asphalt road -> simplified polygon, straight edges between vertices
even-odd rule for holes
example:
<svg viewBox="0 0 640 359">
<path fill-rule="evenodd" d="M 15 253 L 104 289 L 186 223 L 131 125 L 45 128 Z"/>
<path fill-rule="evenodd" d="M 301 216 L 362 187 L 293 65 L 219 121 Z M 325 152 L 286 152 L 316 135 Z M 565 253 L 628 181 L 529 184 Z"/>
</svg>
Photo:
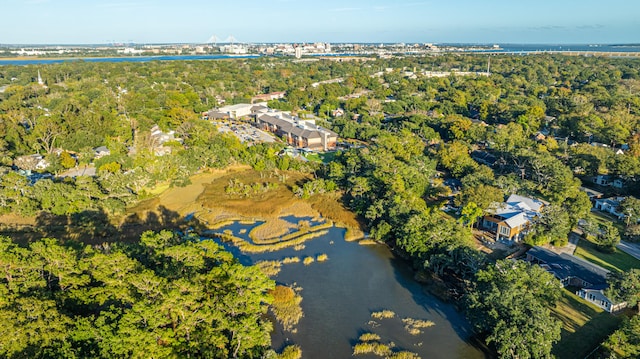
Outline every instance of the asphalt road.
<svg viewBox="0 0 640 359">
<path fill-rule="evenodd" d="M 633 243 L 625 241 L 621 241 L 617 246 L 617 248 L 627 253 L 640 260 L 640 245 Z"/>
</svg>

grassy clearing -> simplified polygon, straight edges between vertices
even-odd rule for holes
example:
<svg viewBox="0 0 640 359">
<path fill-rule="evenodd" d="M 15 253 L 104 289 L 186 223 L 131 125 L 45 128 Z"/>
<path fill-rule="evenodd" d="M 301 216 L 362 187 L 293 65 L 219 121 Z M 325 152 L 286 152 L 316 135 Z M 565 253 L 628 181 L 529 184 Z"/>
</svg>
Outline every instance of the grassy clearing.
<svg viewBox="0 0 640 359">
<path fill-rule="evenodd" d="M 586 239 L 580 239 L 574 254 L 575 255 L 611 271 L 627 271 L 634 268 L 640 268 L 640 261 L 632 256 L 622 251 L 618 250 L 614 253 L 604 253 L 599 250 L 596 244 Z"/>
<path fill-rule="evenodd" d="M 375 319 L 387 319 L 394 318 L 396 315 L 396 313 L 390 310 L 381 310 L 383 311 L 373 312 L 371 313 L 371 317 Z"/>
<path fill-rule="evenodd" d="M 410 318 L 401 319 L 404 325 L 405 324 L 404 328 L 408 331 L 409 334 L 414 335 L 418 335 L 422 333 L 422 329 L 434 326 L 435 324 L 434 322 L 426 320 L 422 320 Z"/>
<path fill-rule="evenodd" d="M 293 332 L 295 326 L 303 316 L 303 312 L 300 304 L 303 298 L 295 292 L 292 288 L 284 286 L 278 285 L 270 293 L 274 299 L 271 308 L 272 311 L 277 320 L 282 324 L 285 330 Z"/>
<path fill-rule="evenodd" d="M 321 158 L 323 163 L 329 163 L 335 160 L 335 159 L 337 152 L 335 151 L 331 151 L 333 152 L 328 152 L 320 153 L 319 155 Z"/>
<path fill-rule="evenodd" d="M 571 358 L 582 358 L 586 356 L 617 328 L 622 318 L 610 314 L 578 297 L 567 290 L 563 290 L 562 295 L 555 308 L 552 308 L 552 314 L 562 322 L 562 328 L 561 339 L 553 348 L 552 352 L 558 359 Z"/>
</svg>

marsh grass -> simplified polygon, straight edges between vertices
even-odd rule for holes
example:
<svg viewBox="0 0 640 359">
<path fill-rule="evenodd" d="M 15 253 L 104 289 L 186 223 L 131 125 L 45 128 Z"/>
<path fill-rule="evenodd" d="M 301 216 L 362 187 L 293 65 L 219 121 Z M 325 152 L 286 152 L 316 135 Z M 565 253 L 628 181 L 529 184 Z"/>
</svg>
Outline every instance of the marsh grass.
<svg viewBox="0 0 640 359">
<path fill-rule="evenodd" d="M 305 265 L 309 265 L 315 261 L 313 257 L 305 257 L 303 261 L 304 266 Z"/>
<path fill-rule="evenodd" d="M 277 251 L 286 248 L 295 246 L 303 243 L 308 240 L 326 235 L 329 232 L 326 230 L 309 233 L 295 237 L 286 241 L 269 244 L 264 244 L 260 245 L 251 243 L 246 241 L 241 238 L 225 233 L 214 233 L 213 235 L 224 241 L 228 241 L 231 242 L 241 250 L 246 253 L 260 253 Z"/>
<path fill-rule="evenodd" d="M 323 262 L 329 260 L 328 255 L 323 253 L 324 254 L 321 254 L 316 257 L 316 261 L 319 262 Z"/>
<path fill-rule="evenodd" d="M 401 351 L 399 352 L 394 353 L 386 358 L 390 359 L 420 359 L 419 355 L 415 353 L 407 351 Z"/>
<path fill-rule="evenodd" d="M 292 288 L 280 285 L 279 285 L 269 292 L 274 298 L 271 308 L 272 311 L 277 320 L 282 324 L 285 330 L 290 331 L 294 330 L 294 327 L 304 315 L 300 304 L 303 298 L 295 292 Z"/>
<path fill-rule="evenodd" d="M 254 196 L 246 197 L 231 197 L 222 195 L 230 182 L 239 180 L 245 183 L 252 183 L 256 182 L 265 183 L 279 183 L 278 177 L 272 172 L 260 172 L 249 169 L 220 177 L 213 180 L 204 186 L 204 191 L 199 195 L 197 200 L 202 203 L 204 207 L 213 209 L 217 208 L 229 213 L 234 213 L 238 216 L 253 218 L 257 213 L 263 219 L 277 218 L 283 210 L 293 206 L 298 201 L 290 189 L 295 183 L 309 179 L 311 175 L 294 172 L 287 172 L 287 180 L 285 185 L 280 185 L 267 191 Z"/>
<path fill-rule="evenodd" d="M 285 235 L 292 229 L 296 229 L 296 225 L 284 220 L 280 218 L 274 218 L 276 219 L 271 219 L 260 225 L 255 227 L 250 231 L 249 236 L 255 243 L 267 243 L 266 240 L 274 238 L 278 239 L 278 237 Z"/>
<path fill-rule="evenodd" d="M 331 228 L 334 224 L 330 221 L 325 221 L 327 222 L 311 227 L 306 227 L 297 231 L 278 237 L 262 238 L 258 239 L 255 235 L 254 230 L 250 231 L 250 236 L 256 245 L 275 245 L 299 238 L 301 236 L 308 234 L 312 234 L 318 231 L 325 229 Z M 296 226 L 292 224 L 292 228 L 296 228 Z M 315 238 L 314 236 L 309 238 Z"/>
<path fill-rule="evenodd" d="M 216 221 L 211 221 L 211 223 L 207 224 L 207 228 L 213 230 L 232 225 L 237 223 L 243 225 L 252 225 L 256 223 L 256 220 L 249 219 L 242 217 L 237 217 L 230 214 L 225 214 L 227 215 L 223 219 Z M 199 214 L 200 218 L 205 218 L 208 216 L 205 214 Z M 247 229 L 243 229 L 245 233 Z"/>
<path fill-rule="evenodd" d="M 299 263 L 300 262 L 300 258 L 298 257 L 286 257 L 282 261 L 281 260 L 282 264 Z"/>
<path fill-rule="evenodd" d="M 422 333 L 422 329 L 434 326 L 435 324 L 434 322 L 426 320 L 422 320 L 410 318 L 406 318 L 401 320 L 405 325 L 404 327 L 407 332 L 412 335 L 418 335 Z"/>
<path fill-rule="evenodd" d="M 285 348 L 282 353 L 277 355 L 277 359 L 298 359 L 302 358 L 302 351 L 299 345 L 290 345 Z"/>
<path fill-rule="evenodd" d="M 391 349 L 389 346 L 376 341 L 366 342 L 358 343 L 354 346 L 353 351 L 353 355 L 366 354 L 374 354 L 379 356 L 386 357 L 392 355 Z"/>
<path fill-rule="evenodd" d="M 266 275 L 270 277 L 274 277 L 280 272 L 282 264 L 282 262 L 278 261 L 261 261 L 256 263 L 256 266 Z"/>
<path fill-rule="evenodd" d="M 371 245 L 380 244 L 374 240 L 370 239 L 360 239 L 362 240 L 358 241 L 358 244 L 363 245 Z"/>
<path fill-rule="evenodd" d="M 371 317 L 375 319 L 387 319 L 394 318 L 396 315 L 396 313 L 390 310 L 384 310 L 380 311 L 371 313 Z"/>
<path fill-rule="evenodd" d="M 360 229 L 349 226 L 344 226 L 345 230 L 346 229 L 344 237 L 346 241 L 350 242 L 360 240 L 362 240 L 365 236 L 364 232 Z M 343 227 L 343 226 L 339 226 L 339 227 Z"/>
<path fill-rule="evenodd" d="M 322 218 L 318 212 L 318 211 L 312 208 L 311 204 L 303 201 L 297 201 L 284 208 L 282 208 L 279 217 L 287 217 L 291 216 L 298 217 L 311 217 L 313 221 L 320 221 Z"/>
<path fill-rule="evenodd" d="M 363 227 L 362 226 L 363 221 L 353 212 L 348 209 L 343 205 L 342 196 L 338 191 L 333 193 L 327 193 L 314 195 L 306 201 L 311 204 L 312 208 L 318 212 L 319 212 L 322 217 L 333 221 L 338 227 L 358 229 Z"/>
<path fill-rule="evenodd" d="M 358 340 L 361 342 L 378 341 L 380 341 L 381 337 L 377 334 L 373 333 L 365 333 L 361 335 Z"/>
<path fill-rule="evenodd" d="M 292 248 L 296 251 L 301 251 L 305 249 L 307 247 L 303 244 L 300 244 L 296 245 Z"/>
</svg>

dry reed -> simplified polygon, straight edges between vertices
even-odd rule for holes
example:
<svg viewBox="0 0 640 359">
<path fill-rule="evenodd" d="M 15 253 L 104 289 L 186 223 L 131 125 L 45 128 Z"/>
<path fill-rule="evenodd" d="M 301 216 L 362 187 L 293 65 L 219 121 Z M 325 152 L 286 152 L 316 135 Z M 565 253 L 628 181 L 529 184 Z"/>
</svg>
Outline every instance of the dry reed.
<svg viewBox="0 0 640 359">
<path fill-rule="evenodd" d="M 394 318 L 396 314 L 393 311 L 389 310 L 381 310 L 383 311 L 373 312 L 371 315 L 372 318 L 377 319 L 387 319 Z"/>
<path fill-rule="evenodd" d="M 282 324 L 285 330 L 290 331 L 294 329 L 294 327 L 299 321 L 302 318 L 303 314 L 300 304 L 302 300 L 301 296 L 297 295 L 293 289 L 289 287 L 279 285 L 269 292 L 274 298 L 271 308 L 272 311 L 277 320 Z"/>
</svg>

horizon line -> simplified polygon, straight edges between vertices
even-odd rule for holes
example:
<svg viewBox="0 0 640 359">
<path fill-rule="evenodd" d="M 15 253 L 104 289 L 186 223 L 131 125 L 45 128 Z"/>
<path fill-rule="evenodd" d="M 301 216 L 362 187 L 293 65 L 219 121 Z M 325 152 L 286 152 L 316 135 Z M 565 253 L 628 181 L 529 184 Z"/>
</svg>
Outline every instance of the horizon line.
<svg viewBox="0 0 640 359">
<path fill-rule="evenodd" d="M 342 44 L 423 44 L 446 45 L 463 45 L 467 46 L 480 45 L 543 45 L 566 46 L 574 45 L 587 46 L 640 46 L 640 42 L 630 42 L 626 43 L 622 42 L 560 42 L 437 42 L 419 41 L 421 42 L 411 41 L 407 42 L 403 41 L 392 42 L 384 41 L 306 41 L 285 41 L 259 42 L 245 42 L 241 41 L 231 42 L 226 41 L 220 42 L 136 42 L 130 41 L 126 42 L 115 42 L 93 43 L 0 43 L 0 48 L 4 47 L 27 46 L 113 46 L 136 45 L 202 45 L 235 44 L 253 45 L 268 44 L 306 44 L 319 43 Z"/>
</svg>

